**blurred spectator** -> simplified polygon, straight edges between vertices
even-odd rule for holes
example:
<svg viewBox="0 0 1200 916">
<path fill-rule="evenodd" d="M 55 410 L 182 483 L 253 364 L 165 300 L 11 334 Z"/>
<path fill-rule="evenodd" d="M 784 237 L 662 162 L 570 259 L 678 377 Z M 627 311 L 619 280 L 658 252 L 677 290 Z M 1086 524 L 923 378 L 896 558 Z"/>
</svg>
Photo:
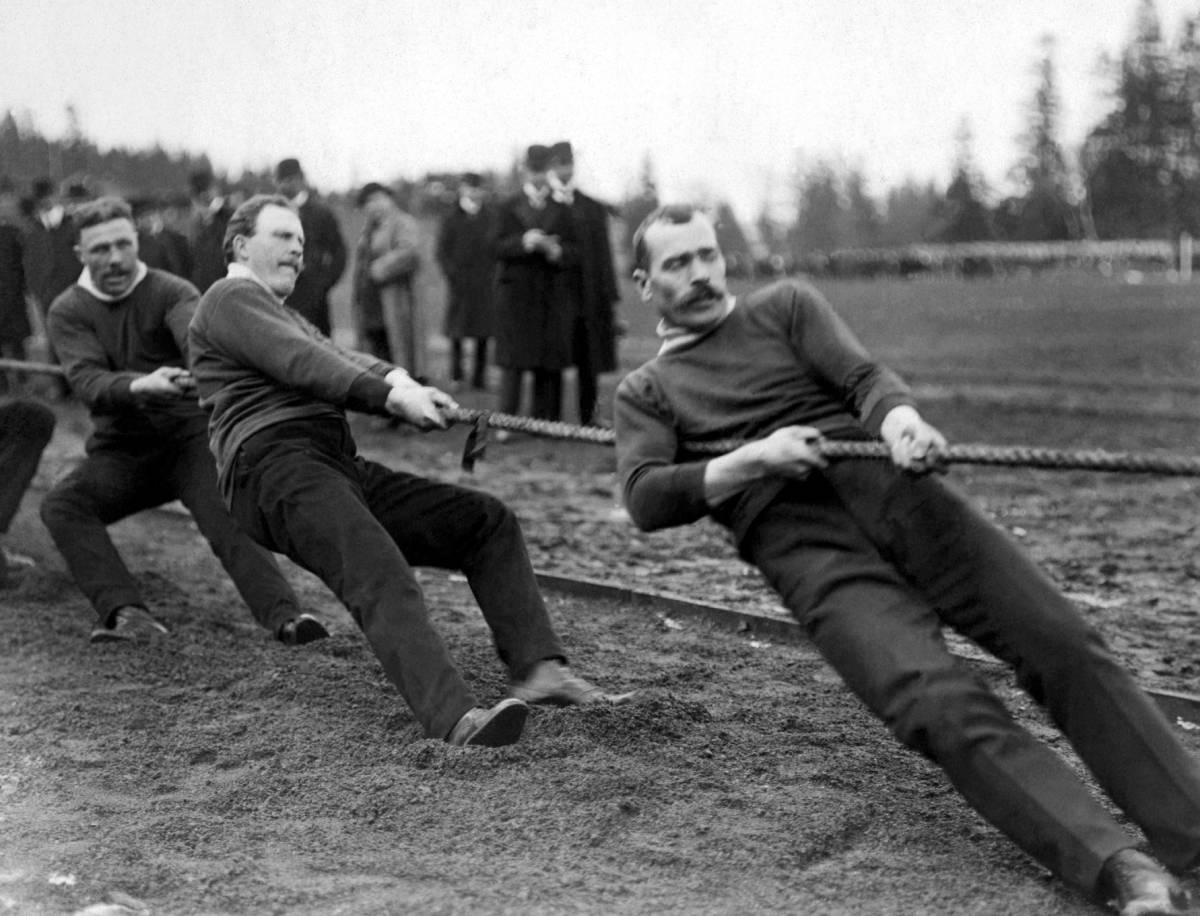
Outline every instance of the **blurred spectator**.
<svg viewBox="0 0 1200 916">
<path fill-rule="evenodd" d="M 569 141 L 561 141 L 551 146 L 551 170 L 549 176 L 555 200 L 570 210 L 578 243 L 578 262 L 567 270 L 569 289 L 577 309 L 573 337 L 573 352 L 577 375 L 577 396 L 580 424 L 594 423 L 598 399 L 598 375 L 617 369 L 616 350 L 617 325 L 614 308 L 620 298 L 609 234 L 608 207 L 574 187 L 574 152 Z"/>
<path fill-rule="evenodd" d="M 44 331 L 46 315 L 51 304 L 57 296 L 74 284 L 81 271 L 81 265 L 75 253 L 74 234 L 68 211 L 69 204 L 79 202 L 86 197 L 86 190 L 78 186 L 72 187 L 69 201 L 64 201 L 53 182 L 48 177 L 35 181 L 33 188 L 33 212 L 25 240 L 24 261 L 26 284 L 35 301 L 35 312 L 40 324 L 39 331 Z M 62 378 L 49 377 L 43 381 L 53 397 L 66 397 L 70 390 Z M 46 360 L 57 365 L 58 359 L 52 344 L 46 339 Z"/>
<path fill-rule="evenodd" d="M 192 272 L 192 263 L 187 240 L 183 234 L 167 226 L 164 217 L 164 207 L 161 201 L 152 197 L 143 197 L 130 202 L 136 224 L 140 259 L 149 267 L 165 270 L 183 279 L 189 279 Z"/>
<path fill-rule="evenodd" d="M 446 278 L 448 291 L 444 321 L 444 333 L 451 340 L 450 379 L 455 390 L 462 383 L 464 376 L 464 339 L 473 339 L 471 383 L 476 390 L 485 390 L 489 340 L 494 335 L 495 315 L 493 298 L 496 263 L 490 247 L 496 224 L 495 208 L 487 201 L 481 176 L 475 173 L 465 173 L 460 180 L 458 198 L 454 208 L 441 224 L 436 249 L 437 261 Z"/>
<path fill-rule="evenodd" d="M 332 329 L 328 296 L 345 271 L 347 259 L 346 246 L 335 215 L 311 190 L 298 160 L 289 157 L 278 163 L 275 173 L 276 188 L 298 208 L 304 235 L 304 268 L 287 303 L 329 337 Z"/>
<path fill-rule="evenodd" d="M 19 224 L 19 201 L 13 184 L 6 178 L 0 178 L 0 358 L 22 360 L 27 358 L 25 344 L 32 331 L 29 319 L 22 233 Z M 18 385 L 18 375 L 6 370 L 0 374 L 0 393 L 7 393 Z"/>
<path fill-rule="evenodd" d="M 569 209 L 553 200 L 548 176 L 550 149 L 543 145 L 529 146 L 523 165 L 524 181 L 521 191 L 501 203 L 494 251 L 499 261 L 495 363 L 503 369 L 500 411 L 507 413 L 519 413 L 523 372 L 534 373 L 532 416 L 542 419 L 561 420 L 562 371 L 573 362 L 572 344 L 575 316 L 563 269 L 577 263 L 577 249 Z"/>
<path fill-rule="evenodd" d="M 375 356 L 404 368 L 415 378 L 427 377 L 427 359 L 425 351 L 425 330 L 413 280 L 420 264 L 419 229 L 416 219 L 399 207 L 392 191 L 384 185 L 372 182 L 362 187 L 356 204 L 365 211 L 366 221 L 356 250 L 354 291 L 356 319 L 362 346 Z"/>
<path fill-rule="evenodd" d="M 0 480 L 0 535 L 6 535 L 19 508 L 23 496 L 37 469 L 42 454 L 52 435 L 56 421 L 53 412 L 35 400 L 11 400 L 0 403 L 0 466 L 5 470 Z M 15 584 L 20 574 L 35 565 L 30 558 L 12 552 L 0 544 L 0 588 L 8 588 Z"/>
<path fill-rule="evenodd" d="M 225 197 L 219 193 L 215 177 L 209 170 L 196 170 L 189 177 L 189 186 L 191 194 L 191 216 L 188 228 L 188 239 L 191 255 L 191 281 L 202 293 L 217 280 L 225 277 L 224 235 L 226 226 L 233 211 Z"/>
</svg>

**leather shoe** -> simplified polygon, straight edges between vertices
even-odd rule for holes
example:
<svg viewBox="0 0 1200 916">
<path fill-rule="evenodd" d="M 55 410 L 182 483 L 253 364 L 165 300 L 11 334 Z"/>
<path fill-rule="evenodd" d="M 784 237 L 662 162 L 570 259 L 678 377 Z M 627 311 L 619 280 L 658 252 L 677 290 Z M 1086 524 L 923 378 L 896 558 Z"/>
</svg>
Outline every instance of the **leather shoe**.
<svg viewBox="0 0 1200 916">
<path fill-rule="evenodd" d="M 619 704 L 630 701 L 634 694 L 609 695 L 601 688 L 574 674 L 565 663 L 557 659 L 547 659 L 536 663 L 524 680 L 510 684 L 510 691 L 513 696 L 528 703 L 547 704 L 564 706 L 570 705 Z"/>
<path fill-rule="evenodd" d="M 110 626 L 101 624 L 90 633 L 90 643 L 125 641 L 136 641 L 143 638 L 149 638 L 168 635 L 169 631 L 167 627 L 155 618 L 144 608 L 133 605 L 127 605 L 117 610 Z"/>
<path fill-rule="evenodd" d="M 1192 912 L 1186 892 L 1169 872 L 1147 855 L 1134 848 L 1128 848 L 1116 852 L 1107 859 L 1102 867 L 1098 883 L 1098 891 L 1101 897 L 1122 916 L 1184 916 Z"/>
<path fill-rule="evenodd" d="M 480 746 L 497 747 L 515 743 L 520 737 L 528 712 L 528 706 L 520 700 L 509 697 L 489 709 L 475 708 L 464 714 L 445 739 L 447 743 L 457 746 Z"/>
<path fill-rule="evenodd" d="M 286 621 L 278 628 L 277 639 L 287 645 L 298 646 L 329 637 L 330 633 L 324 624 L 316 617 L 307 613 L 302 613 Z"/>
</svg>

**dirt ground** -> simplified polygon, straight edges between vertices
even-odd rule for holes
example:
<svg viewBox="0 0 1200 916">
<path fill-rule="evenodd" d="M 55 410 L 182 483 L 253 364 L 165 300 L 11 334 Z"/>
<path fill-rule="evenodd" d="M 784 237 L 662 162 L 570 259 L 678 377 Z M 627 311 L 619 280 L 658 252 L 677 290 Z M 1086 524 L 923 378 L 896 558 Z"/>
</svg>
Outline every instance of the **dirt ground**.
<svg viewBox="0 0 1200 916">
<path fill-rule="evenodd" d="M 114 537 L 173 636 L 150 646 L 87 644 L 92 617 L 36 518 L 39 495 L 78 455 L 86 420 L 76 407 L 60 407 L 60 427 L 8 541 L 42 563 L 17 589 L 0 596 L 0 911 L 22 914 L 728 914 L 1087 914 L 1097 907 L 1055 881 L 964 805 L 935 768 L 897 746 L 805 646 L 777 645 L 619 603 L 547 593 L 552 613 L 580 671 L 614 689 L 640 691 L 630 707 L 534 711 L 522 743 L 505 749 L 457 749 L 423 738 L 346 614 L 317 579 L 287 566 L 307 605 L 333 622 L 333 638 L 298 649 L 283 648 L 258 629 L 187 517 L 173 510 L 147 513 L 113 527 Z M 1042 561 L 1147 686 L 1200 693 L 1196 594 L 1200 583 L 1199 480 L 972 468 L 950 474 Z M 710 525 L 646 536 L 633 530 L 616 505 L 609 451 L 524 438 L 493 446 L 472 477 L 457 469 L 464 431 L 406 437 L 357 419 L 362 450 L 399 467 L 413 467 L 496 492 L 519 510 L 537 569 L 778 614 L 770 594 Z M 998 407 L 982 416 L 950 398 L 926 411 L 957 440 L 1191 450 L 1197 422 L 1150 417 L 1139 423 Z M 464 583 L 452 574 L 423 573 L 436 619 L 469 681 L 487 701 L 504 695 L 504 676 Z M 1001 670 L 981 668 L 1022 719 L 1071 760 L 1070 751 Z M 1180 720 L 1179 736 L 1200 755 L 1200 731 Z"/>
</svg>

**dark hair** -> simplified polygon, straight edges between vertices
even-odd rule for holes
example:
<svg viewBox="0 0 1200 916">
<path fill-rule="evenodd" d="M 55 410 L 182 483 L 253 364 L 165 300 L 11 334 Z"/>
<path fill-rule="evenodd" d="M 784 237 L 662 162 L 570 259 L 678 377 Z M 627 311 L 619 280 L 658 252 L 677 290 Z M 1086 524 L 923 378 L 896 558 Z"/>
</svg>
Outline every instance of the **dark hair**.
<svg viewBox="0 0 1200 916">
<path fill-rule="evenodd" d="M 272 206 L 282 207 L 298 214 L 298 210 L 287 197 L 277 194 L 258 194 L 249 198 L 234 211 L 226 227 L 223 242 L 223 253 L 227 264 L 234 262 L 233 243 L 237 236 L 251 237 L 255 234 L 257 221 L 261 212 L 267 207 Z"/>
<path fill-rule="evenodd" d="M 119 219 L 126 219 L 132 224 L 134 220 L 130 205 L 121 198 L 113 196 L 105 196 L 92 201 L 82 203 L 72 209 L 70 215 L 76 242 L 84 229 Z"/>
<path fill-rule="evenodd" d="M 188 181 L 189 187 L 193 195 L 197 195 L 209 190 L 215 185 L 215 177 L 211 171 L 204 169 L 198 169 L 192 171 L 189 175 Z"/>
<path fill-rule="evenodd" d="M 646 270 L 649 266 L 649 254 L 645 241 L 645 234 L 651 226 L 657 223 L 667 223 L 673 225 L 683 225 L 689 223 L 700 210 L 692 204 L 669 204 L 658 207 L 643 220 L 636 230 L 633 237 L 633 247 L 634 257 L 633 270 Z"/>
<path fill-rule="evenodd" d="M 375 193 L 382 193 L 395 200 L 394 192 L 388 187 L 378 182 L 370 182 L 362 187 L 357 196 L 356 201 L 356 205 L 361 208 Z"/>
</svg>

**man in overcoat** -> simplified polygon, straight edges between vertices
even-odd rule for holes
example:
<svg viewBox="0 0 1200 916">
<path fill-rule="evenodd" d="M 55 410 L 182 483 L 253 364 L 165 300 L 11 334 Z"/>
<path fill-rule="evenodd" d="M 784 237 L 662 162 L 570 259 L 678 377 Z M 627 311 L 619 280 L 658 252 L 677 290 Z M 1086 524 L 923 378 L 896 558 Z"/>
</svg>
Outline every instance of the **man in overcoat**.
<svg viewBox="0 0 1200 916">
<path fill-rule="evenodd" d="M 304 269 L 287 303 L 327 335 L 331 332 L 329 293 L 340 279 L 347 266 L 347 248 L 336 217 L 328 206 L 311 190 L 299 161 L 294 158 L 285 158 L 278 163 L 275 172 L 276 189 L 292 201 L 298 208 L 305 235 Z"/>
<path fill-rule="evenodd" d="M 532 417 L 551 420 L 562 419 L 562 371 L 574 363 L 575 304 L 569 288 L 568 270 L 578 263 L 578 247 L 569 209 L 553 199 L 548 178 L 551 151 L 544 145 L 529 146 L 524 162 L 524 180 L 521 190 L 501 204 L 494 250 L 498 260 L 496 364 L 503 369 L 500 408 L 503 413 L 519 413 L 523 372 L 533 373 Z"/>
<path fill-rule="evenodd" d="M 573 335 L 573 351 L 577 377 L 577 397 L 580 422 L 585 425 L 594 422 L 598 399 L 598 375 L 617 369 L 616 350 L 617 324 L 614 305 L 620 300 L 609 233 L 609 213 L 606 205 L 576 188 L 573 148 L 569 141 L 561 141 L 551 146 L 551 170 L 549 175 L 555 200 L 570 209 L 578 244 L 578 263 L 568 270 L 568 282 L 577 309 Z"/>
</svg>

